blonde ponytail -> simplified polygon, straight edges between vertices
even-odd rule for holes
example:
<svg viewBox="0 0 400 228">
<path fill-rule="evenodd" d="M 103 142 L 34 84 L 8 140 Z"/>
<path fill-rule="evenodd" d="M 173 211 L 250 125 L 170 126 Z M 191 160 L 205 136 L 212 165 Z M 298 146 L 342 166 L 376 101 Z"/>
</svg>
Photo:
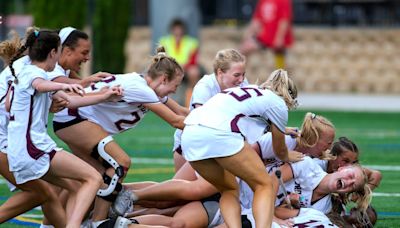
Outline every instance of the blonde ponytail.
<svg viewBox="0 0 400 228">
<path fill-rule="evenodd" d="M 316 145 L 322 133 L 323 132 L 328 128 L 334 129 L 334 126 L 331 121 L 324 117 L 310 112 L 309 112 L 305 114 L 305 115 L 301 129 L 301 135 L 298 139 L 298 144 L 303 147 L 310 148 Z M 328 154 L 331 151 L 325 152 L 326 157 L 327 159 L 330 155 Z M 328 159 L 332 161 L 332 157 Z"/>
<path fill-rule="evenodd" d="M 289 109 L 293 109 L 297 107 L 297 88 L 296 86 L 286 71 L 282 69 L 279 69 L 272 72 L 267 80 L 267 81 L 260 85 L 260 87 L 264 89 L 268 89 L 272 91 L 279 96 L 281 96 L 284 100 L 286 104 Z"/>
</svg>

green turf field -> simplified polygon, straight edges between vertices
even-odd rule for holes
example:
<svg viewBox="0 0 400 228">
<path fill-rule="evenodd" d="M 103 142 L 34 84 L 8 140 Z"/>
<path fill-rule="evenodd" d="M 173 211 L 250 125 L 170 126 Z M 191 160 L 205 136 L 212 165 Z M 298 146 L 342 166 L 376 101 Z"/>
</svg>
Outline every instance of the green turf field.
<svg viewBox="0 0 400 228">
<path fill-rule="evenodd" d="M 378 194 L 373 198 L 372 204 L 378 212 L 379 220 L 376 227 L 398 227 L 400 223 L 400 123 L 399 119 L 400 113 L 376 113 L 354 112 L 336 112 L 316 111 L 317 114 L 323 115 L 328 118 L 335 124 L 337 132 L 336 137 L 342 136 L 346 136 L 353 140 L 359 147 L 361 151 L 361 163 L 365 165 L 373 165 L 382 170 L 383 178 L 381 186 L 374 192 Z M 171 150 L 173 142 L 173 134 L 174 130 L 153 114 L 149 113 L 146 117 L 136 128 L 115 137 L 120 144 L 133 158 L 132 169 L 127 178 L 127 182 L 146 180 L 160 181 L 170 178 L 173 174 L 172 157 Z M 34 210 L 8 223 L 0 225 L 0 227 L 23 227 L 38 226 L 41 216 L 40 211 Z M 300 127 L 305 112 L 301 111 L 290 112 L 289 122 L 289 126 L 296 126 Z M 0 184 L 0 202 L 1 204 L 10 194 L 5 184 Z M 167 161 L 166 164 L 159 164 L 148 162 L 144 159 L 140 159 L 135 162 L 135 158 L 162 158 L 162 161 Z M 66 146 L 60 142 L 60 146 Z M 0 178 L 0 183 L 4 180 Z"/>
</svg>

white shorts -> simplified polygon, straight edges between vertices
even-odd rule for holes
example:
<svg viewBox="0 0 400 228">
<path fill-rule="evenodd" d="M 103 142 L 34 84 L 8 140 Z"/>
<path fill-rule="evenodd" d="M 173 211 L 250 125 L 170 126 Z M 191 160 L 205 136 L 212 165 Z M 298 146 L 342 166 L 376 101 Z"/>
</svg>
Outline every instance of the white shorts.
<svg viewBox="0 0 400 228">
<path fill-rule="evenodd" d="M 29 166 L 23 168 L 12 172 L 14 176 L 15 180 L 17 184 L 22 184 L 32 180 L 40 179 L 42 177 L 47 173 L 50 167 L 51 159 L 56 155 L 58 150 L 59 151 L 63 149 L 61 148 L 55 147 L 52 152 L 43 154 L 43 155 L 33 162 L 31 162 Z"/>
<path fill-rule="evenodd" d="M 7 185 L 10 191 L 13 192 L 18 190 L 18 188 L 14 185 L 8 181 L 6 180 Z"/>
<path fill-rule="evenodd" d="M 5 113 L 1 112 L 0 113 L 0 151 L 6 153 L 7 143 L 7 133 L 8 117 Z"/>
<path fill-rule="evenodd" d="M 184 129 L 181 138 L 181 144 L 184 158 L 188 161 L 195 161 L 208 159 L 213 158 L 225 157 L 233 155 L 239 152 L 244 146 L 244 140 L 243 136 L 239 133 L 224 131 L 211 128 L 199 125 L 187 125 Z"/>
<path fill-rule="evenodd" d="M 13 174 L 17 184 L 22 184 L 32 180 L 40 179 L 42 177 L 48 172 L 50 165 L 50 155 L 48 154 L 44 154 L 38 159 L 34 162 L 33 162 L 31 166 L 25 168 L 17 171 L 14 171 Z"/>
<path fill-rule="evenodd" d="M 174 141 L 173 150 L 171 151 L 176 151 L 181 145 L 181 140 L 182 130 L 178 129 L 177 128 L 174 134 Z"/>
</svg>

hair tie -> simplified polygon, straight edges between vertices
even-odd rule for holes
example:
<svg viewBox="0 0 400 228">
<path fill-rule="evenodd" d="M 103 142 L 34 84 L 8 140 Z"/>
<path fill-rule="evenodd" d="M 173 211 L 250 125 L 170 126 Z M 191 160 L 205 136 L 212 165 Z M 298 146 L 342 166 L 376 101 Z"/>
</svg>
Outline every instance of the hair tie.
<svg viewBox="0 0 400 228">
<path fill-rule="evenodd" d="M 163 56 L 167 56 L 165 52 L 160 52 L 156 54 Z"/>
<path fill-rule="evenodd" d="M 71 27 L 66 27 L 62 29 L 61 29 L 59 33 L 60 41 L 61 39 L 61 44 L 65 44 L 64 43 L 70 34 L 75 30 L 76 30 L 75 28 Z"/>
<path fill-rule="evenodd" d="M 316 114 L 315 113 L 311 113 L 311 118 L 314 119 L 316 118 Z"/>
<path fill-rule="evenodd" d="M 36 38 L 39 36 L 39 31 L 38 30 L 34 30 L 34 34 Z"/>
</svg>

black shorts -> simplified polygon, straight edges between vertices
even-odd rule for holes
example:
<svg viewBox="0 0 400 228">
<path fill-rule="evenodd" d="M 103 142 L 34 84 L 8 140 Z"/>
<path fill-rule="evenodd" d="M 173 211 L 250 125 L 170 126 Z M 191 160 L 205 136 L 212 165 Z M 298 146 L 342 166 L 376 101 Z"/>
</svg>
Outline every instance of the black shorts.
<svg viewBox="0 0 400 228">
<path fill-rule="evenodd" d="M 65 122 L 61 122 L 53 121 L 53 131 L 56 132 L 59 130 L 66 128 L 79 123 L 84 121 L 87 120 L 79 117 L 76 117 L 75 119 Z"/>
</svg>

